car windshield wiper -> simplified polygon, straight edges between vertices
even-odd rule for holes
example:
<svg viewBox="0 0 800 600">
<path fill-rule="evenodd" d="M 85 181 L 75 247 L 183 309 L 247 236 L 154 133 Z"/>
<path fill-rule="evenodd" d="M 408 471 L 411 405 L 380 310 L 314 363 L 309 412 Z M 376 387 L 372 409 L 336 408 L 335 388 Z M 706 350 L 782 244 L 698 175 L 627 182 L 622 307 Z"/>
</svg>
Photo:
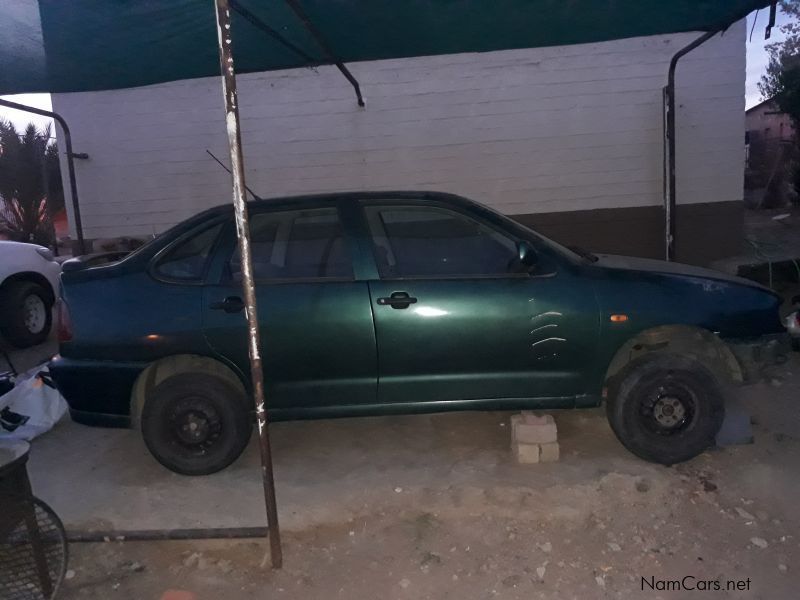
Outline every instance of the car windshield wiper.
<svg viewBox="0 0 800 600">
<path fill-rule="evenodd" d="M 569 246 L 568 248 L 577 254 L 582 258 L 586 259 L 590 262 L 596 262 L 600 259 L 596 255 L 578 246 Z"/>
</svg>

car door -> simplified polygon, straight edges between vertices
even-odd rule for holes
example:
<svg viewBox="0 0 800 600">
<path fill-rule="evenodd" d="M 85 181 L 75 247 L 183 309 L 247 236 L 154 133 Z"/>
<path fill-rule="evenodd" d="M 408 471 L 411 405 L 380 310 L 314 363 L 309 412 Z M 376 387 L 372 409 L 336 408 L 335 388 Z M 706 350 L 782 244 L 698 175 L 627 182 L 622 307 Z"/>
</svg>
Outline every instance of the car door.
<svg viewBox="0 0 800 600">
<path fill-rule="evenodd" d="M 301 416 L 305 410 L 337 406 L 375 403 L 377 382 L 376 345 L 367 282 L 355 280 L 352 261 L 355 251 L 350 237 L 345 234 L 337 206 L 312 206 L 252 210 L 250 218 L 251 243 L 268 407 Z M 204 333 L 214 351 L 249 374 L 246 320 L 242 308 L 241 267 L 235 233 L 231 225 L 222 249 L 215 258 L 204 294 Z"/>
<path fill-rule="evenodd" d="M 534 406 L 570 406 L 585 390 L 585 378 L 598 337 L 598 312 L 592 284 L 578 276 L 548 248 L 537 248 L 539 264 L 530 272 L 516 262 L 518 235 L 462 210 L 428 201 L 377 201 L 363 203 L 365 224 L 370 233 L 379 278 L 369 282 L 378 347 L 378 399 L 384 403 L 448 402 L 493 399 L 535 399 Z"/>
</svg>

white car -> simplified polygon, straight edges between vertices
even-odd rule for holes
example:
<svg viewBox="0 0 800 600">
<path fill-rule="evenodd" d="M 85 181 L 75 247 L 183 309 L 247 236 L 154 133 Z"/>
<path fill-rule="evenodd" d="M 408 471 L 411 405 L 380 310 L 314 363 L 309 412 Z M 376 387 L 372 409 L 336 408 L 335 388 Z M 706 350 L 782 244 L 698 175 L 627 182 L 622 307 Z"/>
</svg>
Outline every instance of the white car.
<svg viewBox="0 0 800 600">
<path fill-rule="evenodd" d="M 49 249 L 33 244 L 5 241 L 0 241 L 0 335 L 13 346 L 23 348 L 41 343 L 47 339 L 52 325 L 52 308 L 58 293 L 60 266 Z"/>
</svg>

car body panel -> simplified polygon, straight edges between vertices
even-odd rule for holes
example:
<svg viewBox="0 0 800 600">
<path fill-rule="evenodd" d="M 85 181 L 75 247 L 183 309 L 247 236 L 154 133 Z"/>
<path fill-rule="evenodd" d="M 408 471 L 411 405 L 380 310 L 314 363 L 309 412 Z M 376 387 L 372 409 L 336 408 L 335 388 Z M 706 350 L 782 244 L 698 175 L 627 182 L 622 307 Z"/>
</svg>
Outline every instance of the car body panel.
<svg viewBox="0 0 800 600">
<path fill-rule="evenodd" d="M 659 326 L 680 325 L 703 329 L 723 339 L 755 338 L 784 331 L 777 315 L 778 297 L 756 283 L 684 265 L 607 256 L 591 263 L 502 215 L 457 196 L 430 192 L 361 192 L 252 202 L 250 211 L 276 211 L 322 206 L 337 207 L 353 263 L 353 280 L 274 282 L 256 285 L 270 417 L 276 419 L 472 409 L 542 408 L 596 405 L 600 401 L 607 370 L 616 353 L 636 334 Z M 241 293 L 240 283 L 226 282 L 222 272 L 235 240 L 230 207 L 222 206 L 191 218 L 117 263 L 63 273 L 64 295 L 72 316 L 75 339 L 60 346 L 63 358 L 53 364 L 56 383 L 64 381 L 68 403 L 81 412 L 127 415 L 124 401 L 106 402 L 101 388 L 79 390 L 67 382 L 81 360 L 113 370 L 118 362 L 125 374 L 165 356 L 188 354 L 216 357 L 232 368 L 249 390 L 245 314 L 210 310 L 210 304 Z M 534 247 L 539 260 L 533 271 L 498 277 L 396 280 L 379 278 L 362 204 L 394 201 L 440 204 L 464 213 Z M 158 280 L 151 267 L 168 248 L 215 220 L 226 222 L 201 281 L 189 284 Z M 402 310 L 379 304 L 377 300 L 403 290 L 419 301 Z M 115 385 L 114 398 L 130 396 L 131 379 L 122 374 Z"/>
<path fill-rule="evenodd" d="M 597 307 L 591 285 L 586 285 L 582 293 L 572 293 L 582 286 L 565 272 L 539 278 L 523 277 L 447 280 L 370 281 L 379 357 L 379 398 L 382 403 L 400 403 L 409 401 L 468 400 L 487 398 L 564 398 L 563 407 L 574 405 L 574 396 L 585 392 L 584 365 L 591 361 L 598 339 Z M 400 291 L 405 292 L 418 301 L 404 309 L 378 304 L 378 299 Z"/>
<path fill-rule="evenodd" d="M 47 248 L 33 244 L 9 241 L 0 241 L 0 287 L 10 277 L 26 272 L 37 273 L 43 276 L 49 283 L 55 294 L 57 293 L 61 268 L 57 261 L 45 259 L 36 249 L 40 249 L 50 252 Z"/>
</svg>

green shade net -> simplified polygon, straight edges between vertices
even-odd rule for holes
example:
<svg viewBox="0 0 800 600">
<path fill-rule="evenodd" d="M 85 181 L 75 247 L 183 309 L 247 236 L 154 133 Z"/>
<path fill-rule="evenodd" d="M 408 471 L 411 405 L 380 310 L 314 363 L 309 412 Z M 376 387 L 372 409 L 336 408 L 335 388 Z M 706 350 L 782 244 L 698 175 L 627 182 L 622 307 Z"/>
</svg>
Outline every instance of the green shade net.
<svg viewBox="0 0 800 600">
<path fill-rule="evenodd" d="M 572 44 L 685 31 L 710 31 L 724 28 L 755 9 L 768 5 L 768 0 L 300 0 L 305 11 L 335 53 L 343 62 Z M 3 0 L 0 4 L 0 94 L 31 92 L 67 92 L 123 88 L 219 74 L 213 0 L 38 0 Z M 310 66 L 331 62 L 284 0 L 240 0 L 241 4 L 308 56 L 292 51 L 233 12 L 233 33 L 237 72 L 251 72 Z"/>
</svg>

